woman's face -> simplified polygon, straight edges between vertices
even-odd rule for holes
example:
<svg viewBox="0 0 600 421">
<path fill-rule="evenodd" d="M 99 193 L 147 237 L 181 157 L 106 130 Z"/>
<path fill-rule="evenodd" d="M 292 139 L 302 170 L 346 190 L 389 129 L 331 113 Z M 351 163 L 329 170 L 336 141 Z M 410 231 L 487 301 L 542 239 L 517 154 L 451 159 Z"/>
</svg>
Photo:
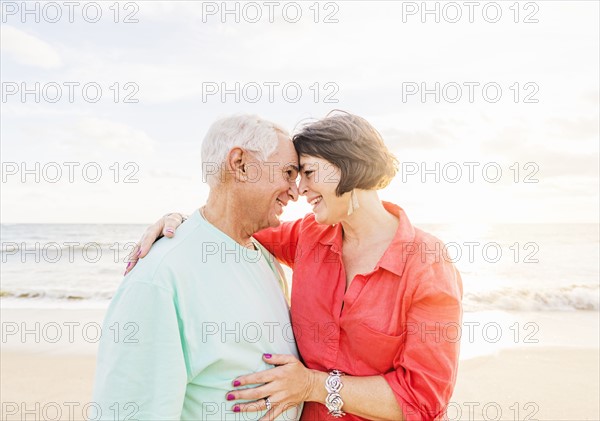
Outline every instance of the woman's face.
<svg viewBox="0 0 600 421">
<path fill-rule="evenodd" d="M 327 224 L 329 225 L 337 223 L 347 216 L 350 197 L 350 192 L 346 193 L 339 197 L 336 195 L 335 191 L 340 181 L 341 173 L 340 169 L 333 164 L 321 158 L 305 155 L 301 155 L 299 160 L 301 177 L 299 187 L 299 194 L 306 196 L 308 203 L 312 206 L 316 221 L 321 224 Z"/>
</svg>

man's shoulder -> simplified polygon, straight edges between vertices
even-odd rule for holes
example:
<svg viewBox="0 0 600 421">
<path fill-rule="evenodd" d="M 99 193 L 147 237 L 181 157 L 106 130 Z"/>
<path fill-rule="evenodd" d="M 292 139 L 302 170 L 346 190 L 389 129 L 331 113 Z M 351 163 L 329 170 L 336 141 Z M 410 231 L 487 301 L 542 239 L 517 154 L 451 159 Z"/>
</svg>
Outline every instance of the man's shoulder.
<svg viewBox="0 0 600 421">
<path fill-rule="evenodd" d="M 141 282 L 155 284 L 166 288 L 170 288 L 169 280 L 174 278 L 177 271 L 194 262 L 199 253 L 202 253 L 203 245 L 217 241 L 213 233 L 203 225 L 193 220 L 188 220 L 178 228 L 173 238 L 163 237 L 155 242 L 146 256 L 139 260 L 137 264 L 125 279 L 131 278 L 130 283 Z"/>
</svg>

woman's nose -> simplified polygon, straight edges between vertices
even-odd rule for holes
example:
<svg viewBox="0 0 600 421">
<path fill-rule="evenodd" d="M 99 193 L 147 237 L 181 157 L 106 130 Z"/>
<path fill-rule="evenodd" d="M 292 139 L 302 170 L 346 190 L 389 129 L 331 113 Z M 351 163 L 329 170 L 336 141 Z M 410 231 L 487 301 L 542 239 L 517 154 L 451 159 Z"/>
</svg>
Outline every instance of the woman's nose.
<svg viewBox="0 0 600 421">
<path fill-rule="evenodd" d="M 305 196 L 308 191 L 308 189 L 303 177 L 300 180 L 298 187 L 299 196 L 300 195 Z"/>
</svg>

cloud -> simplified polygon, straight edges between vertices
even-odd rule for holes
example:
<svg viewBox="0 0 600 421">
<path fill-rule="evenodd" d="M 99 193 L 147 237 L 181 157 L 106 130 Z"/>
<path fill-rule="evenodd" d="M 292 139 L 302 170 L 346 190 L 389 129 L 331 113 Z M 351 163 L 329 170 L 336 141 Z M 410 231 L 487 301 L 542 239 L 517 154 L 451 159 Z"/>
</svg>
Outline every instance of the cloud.
<svg viewBox="0 0 600 421">
<path fill-rule="evenodd" d="M 587 103 L 593 104 L 597 109 L 600 102 L 600 93 L 597 89 L 595 90 L 591 90 L 584 93 L 584 94 L 580 97 Z"/>
<path fill-rule="evenodd" d="M 151 137 L 142 130 L 134 128 L 124 124 L 100 118 L 92 117 L 86 117 L 79 120 L 74 129 L 77 138 L 75 139 L 78 143 L 82 140 L 87 141 L 96 146 L 105 152 L 125 152 L 134 151 L 140 153 L 146 152 L 150 153 L 154 152 L 156 143 Z"/>
<path fill-rule="evenodd" d="M 598 163 L 598 150 L 594 135 L 597 140 L 597 120 L 582 118 L 554 118 L 541 121 L 542 126 L 530 125 L 516 125 L 503 128 L 490 140 L 482 144 L 482 150 L 497 160 L 509 162 L 519 162 L 522 168 L 525 163 L 532 162 L 539 166 L 539 179 L 547 179 L 553 177 L 593 177 L 597 179 Z M 551 128 L 546 134 L 544 129 L 546 125 Z M 544 135 L 540 140 L 540 129 Z M 523 175 L 528 174 L 525 170 Z"/>
<path fill-rule="evenodd" d="M 446 148 L 452 143 L 460 141 L 460 136 L 458 135 L 463 129 L 465 122 L 454 118 L 433 118 L 425 127 L 417 125 L 407 129 L 401 129 L 389 127 L 389 122 L 385 123 L 388 127 L 382 130 L 381 133 L 385 143 L 391 149 L 398 149 L 402 150 L 409 149 L 432 150 L 442 148 Z"/>
<path fill-rule="evenodd" d="M 567 118 L 557 117 L 549 119 L 549 124 L 552 131 L 556 136 L 571 140 L 586 140 L 592 138 L 597 139 L 599 131 L 599 122 L 597 117 L 593 118 L 578 117 L 574 118 Z"/>
<path fill-rule="evenodd" d="M 3 122 L 8 121 L 9 118 L 13 119 L 30 119 L 33 117 L 40 118 L 47 117 L 51 117 L 55 118 L 60 117 L 71 118 L 75 116 L 81 116 L 87 113 L 84 109 L 79 108 L 77 109 L 59 108 L 54 104 L 43 104 L 32 102 L 28 103 L 18 102 L 6 103 L 2 105 L 2 111 L 3 119 L 6 118 Z"/>
<path fill-rule="evenodd" d="M 181 170 L 178 172 L 172 171 L 168 169 L 154 168 L 150 168 L 147 173 L 151 176 L 162 179 L 170 179 L 179 180 L 178 182 L 185 181 L 183 182 L 189 183 L 191 180 L 191 174 L 189 168 L 178 168 Z"/>
<path fill-rule="evenodd" d="M 444 142 L 438 135 L 431 131 L 424 130 L 414 131 L 407 131 L 394 128 L 389 128 L 382 131 L 382 136 L 387 146 L 392 150 L 409 148 L 414 149 L 430 149 L 443 146 Z"/>
<path fill-rule="evenodd" d="M 1 41 L 0 46 L 2 53 L 6 53 L 12 57 L 15 61 L 21 64 L 48 69 L 57 68 L 62 66 L 62 61 L 57 51 L 48 43 L 34 36 L 8 25 L 3 25 L 0 29 L 0 37 Z"/>
</svg>

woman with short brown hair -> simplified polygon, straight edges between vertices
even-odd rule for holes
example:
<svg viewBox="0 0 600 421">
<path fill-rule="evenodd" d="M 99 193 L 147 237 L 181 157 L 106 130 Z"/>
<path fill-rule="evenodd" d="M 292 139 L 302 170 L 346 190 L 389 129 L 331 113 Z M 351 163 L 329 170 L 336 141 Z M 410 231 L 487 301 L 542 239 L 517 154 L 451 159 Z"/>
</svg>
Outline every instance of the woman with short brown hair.
<svg viewBox="0 0 600 421">
<path fill-rule="evenodd" d="M 280 261 L 293 269 L 291 308 L 293 329 L 302 361 L 290 355 L 264 355 L 263 360 L 276 367 L 265 371 L 244 375 L 232 380 L 235 389 L 229 392 L 228 399 L 249 401 L 232 406 L 234 412 L 269 410 L 265 416 L 276 417 L 289 406 L 305 401 L 302 420 L 323 420 L 346 415 L 346 419 L 434 420 L 443 418 L 455 385 L 460 342 L 447 336 L 448 329 L 460 329 L 462 289 L 461 277 L 452 264 L 443 258 L 441 241 L 411 224 L 402 207 L 379 200 L 377 190 L 387 186 L 396 173 L 397 161 L 387 148 L 378 132 L 365 119 L 346 113 L 337 113 L 303 127 L 292 139 L 299 156 L 301 178 L 298 190 L 313 207 L 313 213 L 301 219 L 258 232 L 253 236 Z M 145 251 L 160 231 L 176 228 L 176 224 L 160 220 L 142 239 Z"/>
</svg>

